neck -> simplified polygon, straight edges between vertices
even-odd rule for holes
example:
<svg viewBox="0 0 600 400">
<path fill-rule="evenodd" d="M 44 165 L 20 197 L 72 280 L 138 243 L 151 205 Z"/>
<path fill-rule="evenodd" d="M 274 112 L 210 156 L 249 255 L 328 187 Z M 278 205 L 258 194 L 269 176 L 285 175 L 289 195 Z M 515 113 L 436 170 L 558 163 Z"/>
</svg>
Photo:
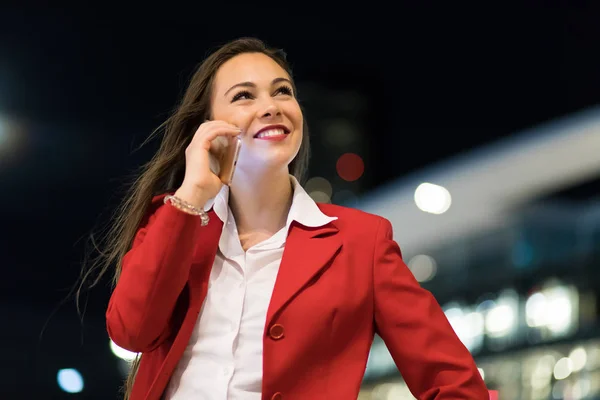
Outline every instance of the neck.
<svg viewBox="0 0 600 400">
<path fill-rule="evenodd" d="M 230 189 L 229 200 L 229 205 L 236 221 L 238 233 L 242 234 L 257 231 L 273 234 L 285 226 L 292 201 L 293 191 L 287 168 L 277 173 L 263 174 L 245 174 L 240 170 L 236 171 L 236 179 Z"/>
</svg>

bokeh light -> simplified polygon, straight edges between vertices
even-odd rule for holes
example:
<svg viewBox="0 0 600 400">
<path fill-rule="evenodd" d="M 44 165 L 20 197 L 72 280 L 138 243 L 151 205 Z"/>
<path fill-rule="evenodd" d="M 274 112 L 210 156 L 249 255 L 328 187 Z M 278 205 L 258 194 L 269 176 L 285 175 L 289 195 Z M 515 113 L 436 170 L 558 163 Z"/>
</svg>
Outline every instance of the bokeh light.
<svg viewBox="0 0 600 400">
<path fill-rule="evenodd" d="M 358 207 L 359 203 L 358 196 L 353 192 L 349 190 L 340 190 L 335 193 L 332 198 L 332 202 L 335 204 L 342 205 L 349 207 Z"/>
<path fill-rule="evenodd" d="M 422 282 L 426 282 L 431 280 L 436 275 L 437 271 L 437 264 L 434 258 L 430 256 L 421 254 L 416 256 L 412 257 L 408 264 L 409 268 L 417 281 Z"/>
<path fill-rule="evenodd" d="M 321 191 L 313 191 L 309 193 L 309 196 L 317 203 L 330 203 L 331 199 L 330 196 L 325 193 Z"/>
<path fill-rule="evenodd" d="M 26 139 L 25 135 L 26 135 L 24 124 L 0 114 L 0 162 L 5 161 L 13 157 L 18 155 L 21 148 Z"/>
<path fill-rule="evenodd" d="M 326 143 L 338 148 L 346 148 L 356 142 L 360 136 L 353 122 L 346 119 L 340 118 L 338 119 L 333 119 L 329 120 L 324 123 L 324 130 L 325 134 L 322 136 L 326 139 Z"/>
<path fill-rule="evenodd" d="M 304 186 L 305 190 L 309 193 L 314 192 L 321 192 L 329 197 L 331 197 L 333 189 L 331 183 L 325 178 L 316 176 L 309 179 Z"/>
<path fill-rule="evenodd" d="M 414 197 L 417 207 L 423 211 L 434 214 L 441 214 L 445 212 L 450 208 L 451 202 L 451 196 L 448 190 L 441 186 L 426 182 L 419 185 L 415 191 Z"/>
<path fill-rule="evenodd" d="M 336 168 L 337 172 L 340 177 L 345 180 L 350 182 L 358 180 L 362 176 L 364 172 L 364 163 L 362 157 L 354 153 L 345 153 L 337 159 Z"/>
<path fill-rule="evenodd" d="M 7 139 L 8 137 L 8 129 L 7 122 L 0 118 L 0 146 L 2 146 Z"/>
<path fill-rule="evenodd" d="M 137 353 L 132 352 L 122 348 L 115 343 L 111 340 L 110 339 L 110 344 L 109 344 L 111 351 L 115 356 L 128 362 L 134 360 L 137 355 Z"/>
<path fill-rule="evenodd" d="M 59 370 L 57 374 L 57 381 L 60 388 L 64 391 L 68 393 L 80 393 L 84 387 L 84 383 L 83 378 L 80 372 L 73 368 L 68 368 Z"/>
<path fill-rule="evenodd" d="M 554 372 L 554 378 L 558 380 L 566 379 L 573 371 L 572 361 L 568 357 L 563 357 L 555 363 L 553 374 Z"/>
</svg>

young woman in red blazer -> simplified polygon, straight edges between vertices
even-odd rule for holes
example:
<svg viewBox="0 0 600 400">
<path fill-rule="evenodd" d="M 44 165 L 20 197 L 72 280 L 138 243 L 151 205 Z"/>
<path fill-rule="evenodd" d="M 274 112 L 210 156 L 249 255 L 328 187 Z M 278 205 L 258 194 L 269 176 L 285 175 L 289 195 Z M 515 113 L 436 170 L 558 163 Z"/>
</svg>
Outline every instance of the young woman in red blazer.
<svg viewBox="0 0 600 400">
<path fill-rule="evenodd" d="M 220 47 L 199 66 L 178 108 L 162 127 L 162 145 L 131 188 L 109 237 L 106 265 L 117 264 L 114 289 L 106 313 L 108 335 L 121 347 L 142 354 L 133 364 L 124 395 L 130 400 L 231 399 L 309 400 L 322 399 L 357 399 L 374 334 L 380 334 L 413 395 L 419 399 L 488 399 L 487 389 L 468 350 L 458 339 L 434 297 L 417 283 L 403 261 L 388 219 L 336 205 L 314 203 L 298 183 L 307 167 L 309 139 L 290 69 L 282 52 L 267 47 L 258 39 L 242 38 Z M 217 137 L 240 138 L 242 145 L 232 184 L 225 186 L 210 167 Z"/>
</svg>

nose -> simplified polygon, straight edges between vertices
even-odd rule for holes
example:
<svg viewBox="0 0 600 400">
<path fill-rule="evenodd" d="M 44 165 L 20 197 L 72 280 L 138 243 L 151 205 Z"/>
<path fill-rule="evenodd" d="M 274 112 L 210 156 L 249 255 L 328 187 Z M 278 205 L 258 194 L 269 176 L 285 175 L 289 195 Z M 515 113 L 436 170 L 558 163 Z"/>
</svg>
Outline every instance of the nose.
<svg viewBox="0 0 600 400">
<path fill-rule="evenodd" d="M 265 101 L 265 102 L 259 110 L 259 117 L 262 118 L 271 118 L 276 117 L 281 115 L 281 110 L 273 99 L 270 99 Z"/>
</svg>

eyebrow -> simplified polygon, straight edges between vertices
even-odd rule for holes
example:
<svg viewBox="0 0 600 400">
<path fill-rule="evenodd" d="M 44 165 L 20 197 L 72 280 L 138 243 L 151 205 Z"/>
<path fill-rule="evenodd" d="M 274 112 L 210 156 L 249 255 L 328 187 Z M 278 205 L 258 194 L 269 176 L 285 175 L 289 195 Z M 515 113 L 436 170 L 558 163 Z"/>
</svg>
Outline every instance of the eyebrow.
<svg viewBox="0 0 600 400">
<path fill-rule="evenodd" d="M 234 85 L 225 92 L 224 96 L 228 96 L 226 95 L 232 90 L 239 87 L 256 88 L 256 84 L 252 82 L 246 81 L 248 82 L 242 82 Z M 282 82 L 287 82 L 291 85 L 293 84 L 292 83 L 289 79 L 281 77 L 277 78 L 276 78 L 271 82 L 271 86 L 272 85 Z"/>
</svg>

